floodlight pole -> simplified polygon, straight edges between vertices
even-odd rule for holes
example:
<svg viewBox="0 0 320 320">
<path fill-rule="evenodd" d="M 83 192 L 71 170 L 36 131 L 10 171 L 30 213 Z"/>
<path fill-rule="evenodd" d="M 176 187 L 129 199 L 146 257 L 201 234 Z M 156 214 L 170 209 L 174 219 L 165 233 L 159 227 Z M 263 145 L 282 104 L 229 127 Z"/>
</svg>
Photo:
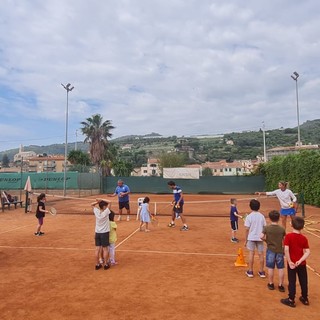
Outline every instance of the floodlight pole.
<svg viewBox="0 0 320 320">
<path fill-rule="evenodd" d="M 66 85 L 61 84 L 64 89 L 66 90 L 67 94 L 66 113 L 65 132 L 65 145 L 64 164 L 64 172 L 63 191 L 63 196 L 66 196 L 66 183 L 67 161 L 67 156 L 68 132 L 68 98 L 69 92 L 70 92 L 74 89 L 73 85 L 70 89 L 71 84 L 69 83 Z"/>
<path fill-rule="evenodd" d="M 265 125 L 264 121 L 262 122 L 263 126 L 262 128 L 263 134 L 263 142 L 264 158 L 264 162 L 267 162 L 267 158 L 266 147 L 266 140 L 265 129 Z"/>
<path fill-rule="evenodd" d="M 296 97 L 297 113 L 298 131 L 298 143 L 297 141 L 298 146 L 301 146 L 300 128 L 299 110 L 299 106 L 298 91 L 298 82 L 299 74 L 295 71 L 291 77 L 295 82 L 296 86 Z"/>
</svg>

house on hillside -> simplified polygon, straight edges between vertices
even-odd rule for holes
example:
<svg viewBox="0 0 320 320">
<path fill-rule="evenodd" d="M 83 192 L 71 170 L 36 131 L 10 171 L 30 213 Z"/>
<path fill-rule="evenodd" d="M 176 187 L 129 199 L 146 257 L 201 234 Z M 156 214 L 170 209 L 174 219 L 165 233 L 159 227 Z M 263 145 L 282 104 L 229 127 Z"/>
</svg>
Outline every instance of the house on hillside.
<svg viewBox="0 0 320 320">
<path fill-rule="evenodd" d="M 277 147 L 269 149 L 266 151 L 267 155 L 267 160 L 271 160 L 273 157 L 278 156 L 286 156 L 290 154 L 296 154 L 303 150 L 319 150 L 319 145 L 302 145 L 298 146 L 280 147 Z"/>
<path fill-rule="evenodd" d="M 137 168 L 133 171 L 131 175 L 134 176 L 142 176 L 146 177 L 151 176 L 161 176 L 161 171 L 159 165 L 159 160 L 157 159 L 152 158 L 148 158 L 147 164 L 143 165 L 141 168 Z"/>
<path fill-rule="evenodd" d="M 238 161 L 228 162 L 224 160 L 222 160 L 218 162 L 206 162 L 200 165 L 200 164 L 187 165 L 186 167 L 195 168 L 199 168 L 201 171 L 205 168 L 210 168 L 212 172 L 213 176 L 239 176 L 251 174 L 255 168 L 255 166 L 260 162 L 256 160 L 255 161 L 251 160 L 242 160 Z"/>
<path fill-rule="evenodd" d="M 55 156 L 51 156 L 39 157 L 41 156 L 30 158 L 28 161 L 28 166 L 29 172 L 64 172 L 64 156 L 62 155 L 57 155 Z M 69 166 L 71 162 L 67 161 L 67 166 Z"/>
</svg>

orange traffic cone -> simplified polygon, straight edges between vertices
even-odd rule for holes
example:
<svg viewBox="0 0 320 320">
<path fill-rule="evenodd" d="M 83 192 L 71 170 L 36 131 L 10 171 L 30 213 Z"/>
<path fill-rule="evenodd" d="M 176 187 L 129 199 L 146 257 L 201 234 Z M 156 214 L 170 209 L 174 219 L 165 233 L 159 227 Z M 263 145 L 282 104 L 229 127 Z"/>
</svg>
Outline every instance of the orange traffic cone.
<svg viewBox="0 0 320 320">
<path fill-rule="evenodd" d="M 238 266 L 236 267 L 241 266 L 246 267 L 247 265 L 245 261 L 243 253 L 242 248 L 239 248 L 238 251 L 237 260 L 236 258 L 235 266 Z"/>
</svg>

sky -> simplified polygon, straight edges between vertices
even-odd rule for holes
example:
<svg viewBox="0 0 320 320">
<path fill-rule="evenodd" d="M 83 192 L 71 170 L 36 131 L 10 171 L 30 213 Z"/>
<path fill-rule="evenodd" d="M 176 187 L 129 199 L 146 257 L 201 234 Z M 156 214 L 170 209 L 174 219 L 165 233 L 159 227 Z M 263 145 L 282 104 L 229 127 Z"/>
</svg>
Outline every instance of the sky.
<svg viewBox="0 0 320 320">
<path fill-rule="evenodd" d="M 0 0 L 0 151 L 31 145 L 46 145 L 66 142 L 67 91 L 61 86 L 70 83 L 75 88 L 68 95 L 68 142 L 83 141 L 80 123 L 95 114 L 100 113 L 104 120 L 110 120 L 115 128 L 112 132 L 114 138 L 126 135 L 143 135 L 155 132 L 165 136 L 210 135 L 260 129 L 264 124 L 266 129 L 296 127 L 298 122 L 296 91 L 296 82 L 290 77 L 295 71 L 299 73 L 298 83 L 299 123 L 320 118 L 320 66 L 319 62 L 320 46 L 320 2 L 316 0 L 270 0 L 266 1 L 242 0 L 68 0 Z"/>
</svg>

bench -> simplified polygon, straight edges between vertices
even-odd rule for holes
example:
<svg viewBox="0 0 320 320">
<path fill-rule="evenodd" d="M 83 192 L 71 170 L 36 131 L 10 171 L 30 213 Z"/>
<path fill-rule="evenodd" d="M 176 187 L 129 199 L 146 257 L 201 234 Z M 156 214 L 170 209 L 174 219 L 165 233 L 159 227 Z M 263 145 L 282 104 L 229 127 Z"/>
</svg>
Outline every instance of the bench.
<svg viewBox="0 0 320 320">
<path fill-rule="evenodd" d="M 10 211 L 11 204 L 12 205 L 15 207 L 16 210 L 18 204 L 20 204 L 21 209 L 22 207 L 22 203 L 24 202 L 17 199 L 19 198 L 15 197 L 14 196 L 13 201 L 10 202 L 7 197 L 5 193 L 3 192 L 2 191 L 1 198 L 1 205 L 2 211 L 3 213 L 6 206 L 7 206 Z"/>
</svg>

